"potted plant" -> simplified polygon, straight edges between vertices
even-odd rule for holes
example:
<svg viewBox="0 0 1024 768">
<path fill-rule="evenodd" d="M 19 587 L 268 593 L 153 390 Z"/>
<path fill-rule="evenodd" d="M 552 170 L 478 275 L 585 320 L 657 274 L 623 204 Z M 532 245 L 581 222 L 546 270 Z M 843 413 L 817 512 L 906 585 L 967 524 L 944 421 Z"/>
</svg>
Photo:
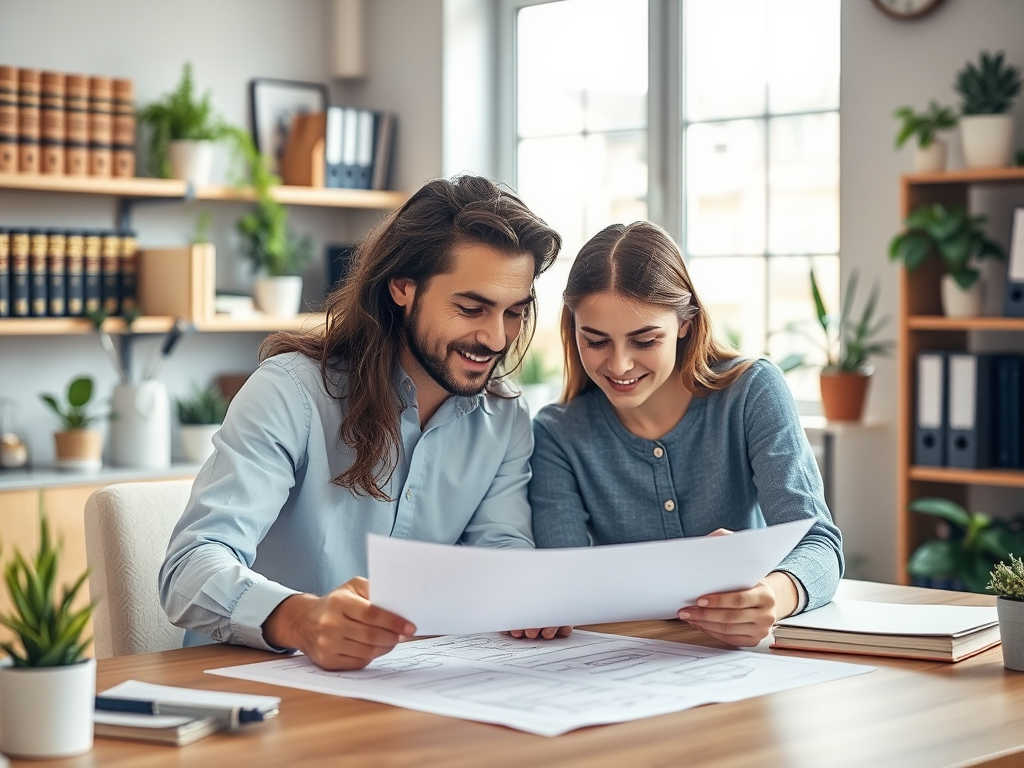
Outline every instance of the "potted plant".
<svg viewBox="0 0 1024 768">
<path fill-rule="evenodd" d="M 530 351 L 524 358 L 517 376 L 517 382 L 530 411 L 531 416 L 535 416 L 541 408 L 555 401 L 558 397 L 557 386 L 554 381 L 557 372 L 550 368 L 541 354 L 536 351 Z"/>
<path fill-rule="evenodd" d="M 66 394 L 66 405 L 62 405 L 53 394 L 40 394 L 41 398 L 57 416 L 63 428 L 60 432 L 54 433 L 57 464 L 58 469 L 78 471 L 95 471 L 102 466 L 102 454 L 103 440 L 101 431 L 88 428 L 103 417 L 90 414 L 87 408 L 93 393 L 93 380 L 85 376 L 74 379 L 70 384 Z"/>
<path fill-rule="evenodd" d="M 1024 542 L 1021 535 L 981 512 L 970 513 L 957 503 L 943 498 L 927 497 L 917 499 L 909 505 L 909 510 L 938 518 L 946 523 L 939 528 L 939 538 L 924 542 L 915 551 L 908 562 L 907 570 L 916 585 L 982 593 L 986 591 L 990 573 L 998 561 L 1007 558 L 1012 551 L 1024 551 Z"/>
<path fill-rule="evenodd" d="M 313 245 L 310 236 L 299 237 L 288 224 L 288 210 L 272 198 L 270 188 L 280 183 L 280 178 L 270 171 L 269 158 L 259 155 L 249 134 L 236 130 L 236 142 L 248 175 L 248 181 L 256 195 L 256 205 L 238 220 L 235 228 L 242 240 L 242 251 L 252 262 L 253 271 L 258 274 L 254 287 L 255 301 L 258 308 L 267 314 L 286 317 L 294 316 L 300 309 L 302 293 L 302 270 L 313 257 Z"/>
<path fill-rule="evenodd" d="M 948 317 L 971 317 L 980 315 L 984 300 L 983 285 L 975 265 L 980 258 L 1005 258 L 1005 252 L 998 243 L 986 237 L 982 225 L 988 220 L 982 215 L 972 215 L 961 206 L 947 207 L 939 203 L 917 207 L 904 220 L 905 229 L 891 240 L 889 247 L 890 260 L 903 262 L 908 271 L 916 270 L 933 252 L 938 254 L 945 272 L 940 287 L 943 310 Z"/>
<path fill-rule="evenodd" d="M 1017 671 L 1024 671 L 1024 561 L 1010 554 L 1010 566 L 1001 560 L 991 572 L 987 588 L 998 595 L 996 603 L 1000 629 L 1004 667 Z"/>
<path fill-rule="evenodd" d="M 95 689 L 95 660 L 82 657 L 92 638 L 81 638 L 93 611 L 93 603 L 81 608 L 73 606 L 88 574 L 84 572 L 70 588 L 65 585 L 59 600 L 55 586 L 62 545 L 52 543 L 40 493 L 40 532 L 38 552 L 33 559 L 26 559 L 17 549 L 4 568 L 4 580 L 13 608 L 0 617 L 0 623 L 14 633 L 14 641 L 0 643 L 8 658 L 0 662 L 0 749 L 6 754 L 22 757 L 49 758 L 77 755 L 89 751 L 93 742 L 93 712 Z"/>
<path fill-rule="evenodd" d="M 908 105 L 895 110 L 894 116 L 902 121 L 895 140 L 896 149 L 901 148 L 912 135 L 917 139 L 914 153 L 914 170 L 920 173 L 945 171 L 947 160 L 947 143 L 935 135 L 938 131 L 951 129 L 957 125 L 957 116 L 953 110 L 947 107 L 941 107 L 936 101 L 931 100 L 927 111 L 918 114 Z"/>
<path fill-rule="evenodd" d="M 215 114 L 211 105 L 209 91 L 199 98 L 195 93 L 191 64 L 186 62 L 183 67 L 182 77 L 175 90 L 140 110 L 138 114 L 140 122 L 147 125 L 150 131 L 149 156 L 150 171 L 156 176 L 184 179 L 196 186 L 208 184 L 212 167 L 213 143 L 231 137 L 234 130 Z"/>
<path fill-rule="evenodd" d="M 854 319 L 852 313 L 858 279 L 856 271 L 851 273 L 839 315 L 828 313 L 812 269 L 810 280 L 817 322 L 823 333 L 813 336 L 794 326 L 787 330 L 806 336 L 825 353 L 826 361 L 821 371 L 820 383 L 824 415 L 828 420 L 845 421 L 859 421 L 862 416 L 868 385 L 873 369 L 868 363 L 871 356 L 888 354 L 894 342 L 876 340 L 878 333 L 888 321 L 887 317 L 875 320 L 874 315 L 877 303 L 879 287 L 876 283 L 858 319 Z M 804 354 L 794 354 L 782 360 L 779 365 L 785 372 L 807 364 Z"/>
<path fill-rule="evenodd" d="M 219 428 L 225 416 L 228 404 L 216 387 L 204 387 L 194 386 L 186 397 L 174 400 L 181 428 L 183 456 L 186 461 L 196 463 L 204 463 L 213 452 L 212 436 Z"/>
<path fill-rule="evenodd" d="M 969 167 L 1006 167 L 1012 158 L 1014 126 L 1009 110 L 1022 85 L 1020 70 L 1016 67 L 1005 63 L 1002 50 L 994 55 L 982 51 L 977 65 L 969 61 L 956 75 L 955 89 L 962 99 L 961 133 L 965 163 Z"/>
</svg>

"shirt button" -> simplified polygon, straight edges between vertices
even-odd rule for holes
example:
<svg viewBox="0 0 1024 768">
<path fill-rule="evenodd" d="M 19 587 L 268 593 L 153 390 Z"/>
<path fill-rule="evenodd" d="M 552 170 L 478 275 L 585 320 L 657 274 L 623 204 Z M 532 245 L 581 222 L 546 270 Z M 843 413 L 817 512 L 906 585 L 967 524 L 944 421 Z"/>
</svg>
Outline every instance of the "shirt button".
<svg viewBox="0 0 1024 768">
<path fill-rule="evenodd" d="M 653 455 L 657 458 L 662 458 L 664 454 L 664 450 L 659 446 L 653 449 Z"/>
<path fill-rule="evenodd" d="M 665 501 L 663 506 L 665 510 L 670 512 L 675 509 L 675 504 L 673 500 L 670 499 Z"/>
<path fill-rule="evenodd" d="M 412 489 L 407 489 L 405 493 L 405 496 L 406 500 L 411 500 L 412 495 L 411 490 Z"/>
</svg>

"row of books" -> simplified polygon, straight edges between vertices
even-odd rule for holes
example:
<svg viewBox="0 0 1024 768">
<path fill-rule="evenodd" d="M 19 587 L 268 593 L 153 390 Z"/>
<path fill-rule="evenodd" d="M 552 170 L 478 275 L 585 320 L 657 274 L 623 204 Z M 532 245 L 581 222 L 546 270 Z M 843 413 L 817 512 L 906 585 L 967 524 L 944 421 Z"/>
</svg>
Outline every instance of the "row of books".
<svg viewBox="0 0 1024 768">
<path fill-rule="evenodd" d="M 289 131 L 281 162 L 281 175 L 286 184 L 320 187 L 383 190 L 389 188 L 391 163 L 396 131 L 396 117 L 392 113 L 332 105 L 324 112 L 296 116 Z"/>
<path fill-rule="evenodd" d="M 0 228 L 0 317 L 56 317 L 81 316 L 102 310 L 108 316 L 121 315 L 135 310 L 138 248 L 135 233 L 131 231 Z"/>
<path fill-rule="evenodd" d="M 1021 469 L 1024 465 L 1021 441 L 1024 430 L 1024 390 L 1021 385 L 1024 355 L 1009 353 L 979 353 L 940 351 L 926 351 L 918 354 L 916 361 L 917 379 L 914 460 L 916 465 L 941 466 L 977 469 L 992 468 Z"/>
<path fill-rule="evenodd" d="M 0 64 L 0 173 L 12 173 L 110 177 L 131 177 L 135 175 L 135 129 L 134 88 L 132 80 L 21 68 Z"/>
</svg>

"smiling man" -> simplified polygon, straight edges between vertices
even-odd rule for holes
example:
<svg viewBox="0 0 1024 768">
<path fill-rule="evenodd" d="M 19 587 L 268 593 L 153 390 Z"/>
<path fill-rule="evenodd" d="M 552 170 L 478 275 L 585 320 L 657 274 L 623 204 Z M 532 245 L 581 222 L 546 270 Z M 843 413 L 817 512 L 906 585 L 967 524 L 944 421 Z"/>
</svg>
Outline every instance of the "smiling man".
<svg viewBox="0 0 1024 768">
<path fill-rule="evenodd" d="M 233 400 L 211 458 L 198 474 L 186 512 L 174 530 L 160 577 L 161 599 L 171 621 L 186 628 L 186 645 L 215 640 L 273 650 L 300 649 L 325 669 L 361 668 L 416 630 L 408 621 L 370 604 L 366 557 L 367 533 L 451 544 L 515 547 L 533 546 L 527 489 L 533 443 L 529 413 L 501 377 L 518 366 L 533 333 L 533 280 L 553 263 L 561 238 L 510 193 L 479 177 L 431 181 L 369 235 L 358 248 L 348 282 L 326 299 L 326 325 L 308 333 L 273 335 L 261 350 L 262 364 Z"/>
</svg>

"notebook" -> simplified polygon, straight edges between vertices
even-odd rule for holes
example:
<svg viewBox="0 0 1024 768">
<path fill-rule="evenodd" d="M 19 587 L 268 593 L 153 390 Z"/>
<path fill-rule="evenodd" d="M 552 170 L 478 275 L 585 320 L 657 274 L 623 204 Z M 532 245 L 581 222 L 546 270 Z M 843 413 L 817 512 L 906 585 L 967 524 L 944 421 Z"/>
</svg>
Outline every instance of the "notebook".
<svg viewBox="0 0 1024 768">
<path fill-rule="evenodd" d="M 849 600 L 835 600 L 824 607 L 779 621 L 773 631 L 772 648 L 820 651 L 915 658 L 951 662 L 960 661 L 998 644 L 1001 640 L 995 607 L 939 605 L 902 605 Z"/>
<path fill-rule="evenodd" d="M 189 744 L 226 727 L 226 721 L 213 718 L 194 718 L 174 716 L 94 711 L 94 736 L 139 740 L 181 746 Z"/>
</svg>

